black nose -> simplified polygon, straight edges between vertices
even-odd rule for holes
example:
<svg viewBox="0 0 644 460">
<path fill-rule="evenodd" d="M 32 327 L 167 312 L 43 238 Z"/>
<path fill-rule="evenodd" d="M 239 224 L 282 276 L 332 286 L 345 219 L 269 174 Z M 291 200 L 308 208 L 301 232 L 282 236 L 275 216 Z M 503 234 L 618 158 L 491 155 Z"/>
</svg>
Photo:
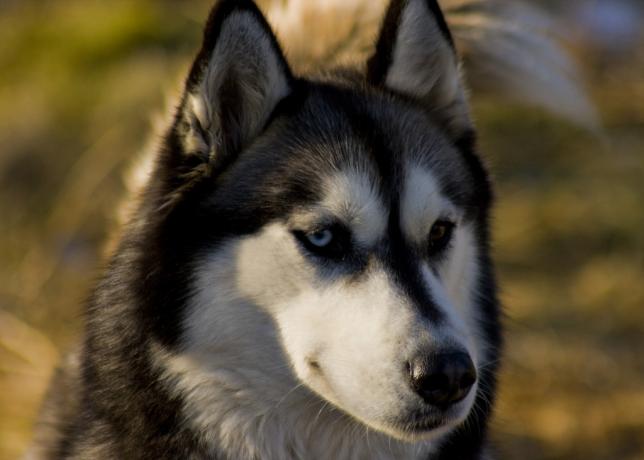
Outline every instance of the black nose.
<svg viewBox="0 0 644 460">
<path fill-rule="evenodd" d="M 411 385 L 414 391 L 428 403 L 444 409 L 466 397 L 477 378 L 475 368 L 468 354 L 464 352 L 437 353 L 418 356 L 408 362 L 408 369 Z"/>
</svg>

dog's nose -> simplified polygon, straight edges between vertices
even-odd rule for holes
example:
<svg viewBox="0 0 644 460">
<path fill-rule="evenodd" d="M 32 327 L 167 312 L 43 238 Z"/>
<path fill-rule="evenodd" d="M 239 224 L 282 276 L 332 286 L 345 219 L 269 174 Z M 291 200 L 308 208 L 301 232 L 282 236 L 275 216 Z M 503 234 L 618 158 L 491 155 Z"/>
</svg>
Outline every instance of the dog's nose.
<svg viewBox="0 0 644 460">
<path fill-rule="evenodd" d="M 411 385 L 414 391 L 428 403 L 443 409 L 462 400 L 466 397 L 477 378 L 476 371 L 469 355 L 465 352 L 457 351 L 456 352 L 438 353 L 417 356 L 408 363 L 408 369 Z"/>
</svg>

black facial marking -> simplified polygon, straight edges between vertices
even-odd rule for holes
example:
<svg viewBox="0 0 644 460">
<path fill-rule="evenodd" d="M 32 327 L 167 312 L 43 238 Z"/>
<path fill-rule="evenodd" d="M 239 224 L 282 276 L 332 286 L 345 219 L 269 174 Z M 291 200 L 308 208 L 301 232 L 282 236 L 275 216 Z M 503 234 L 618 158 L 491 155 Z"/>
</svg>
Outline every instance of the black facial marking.
<svg viewBox="0 0 644 460">
<path fill-rule="evenodd" d="M 440 322 L 442 315 L 427 290 L 420 267 L 420 263 L 423 258 L 420 253 L 406 241 L 400 228 L 399 194 L 398 190 L 402 184 L 401 177 L 403 173 L 402 164 L 405 160 L 405 154 L 401 151 L 395 151 L 392 147 L 393 140 L 387 130 L 383 128 L 382 123 L 375 120 L 368 110 L 357 101 L 352 101 L 350 97 L 343 97 L 345 103 L 341 105 L 342 109 L 346 114 L 354 134 L 361 139 L 376 168 L 380 189 L 390 207 L 387 238 L 388 244 L 381 256 L 382 262 L 393 275 L 393 280 L 396 284 L 412 301 L 421 312 L 433 322 Z"/>
<path fill-rule="evenodd" d="M 400 209 L 398 200 L 392 200 L 391 204 L 388 228 L 389 243 L 384 261 L 391 270 L 396 283 L 425 317 L 435 324 L 440 322 L 444 316 L 433 300 L 424 280 L 420 264 L 424 257 L 413 247 L 407 242 L 400 228 Z"/>
<path fill-rule="evenodd" d="M 455 145 L 464 161 L 466 167 L 469 173 L 472 177 L 472 182 L 474 190 L 472 194 L 473 202 L 468 205 L 470 209 L 487 212 L 492 203 L 494 196 L 491 182 L 485 166 L 482 160 L 477 153 L 477 143 L 476 132 L 473 130 L 467 130 L 460 138 L 456 140 Z"/>
</svg>

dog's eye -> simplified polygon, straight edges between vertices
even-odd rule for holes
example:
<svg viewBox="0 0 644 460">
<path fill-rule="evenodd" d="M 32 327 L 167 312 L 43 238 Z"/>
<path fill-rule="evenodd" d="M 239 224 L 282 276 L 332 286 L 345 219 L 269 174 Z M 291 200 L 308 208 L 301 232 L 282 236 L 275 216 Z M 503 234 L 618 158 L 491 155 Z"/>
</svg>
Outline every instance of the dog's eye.
<svg viewBox="0 0 644 460">
<path fill-rule="evenodd" d="M 350 249 L 350 233 L 340 225 L 333 225 L 320 228 L 310 231 L 293 231 L 294 236 L 299 240 L 306 250 L 313 254 L 327 258 L 338 259 L 342 259 Z"/>
<path fill-rule="evenodd" d="M 453 233 L 454 223 L 444 220 L 439 220 L 435 222 L 430 231 L 429 238 L 429 250 L 431 256 L 442 251 L 449 243 Z"/>
<path fill-rule="evenodd" d="M 311 244 L 316 247 L 321 248 L 327 247 L 333 241 L 334 235 L 332 230 L 328 229 L 322 229 L 306 234 L 306 237 Z"/>
</svg>

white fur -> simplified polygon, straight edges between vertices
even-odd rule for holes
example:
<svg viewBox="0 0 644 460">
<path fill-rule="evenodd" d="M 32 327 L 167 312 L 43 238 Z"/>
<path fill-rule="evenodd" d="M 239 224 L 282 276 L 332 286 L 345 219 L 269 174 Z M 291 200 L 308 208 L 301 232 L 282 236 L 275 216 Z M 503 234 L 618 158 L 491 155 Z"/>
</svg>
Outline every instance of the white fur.
<svg viewBox="0 0 644 460">
<path fill-rule="evenodd" d="M 211 256 L 197 274 L 196 291 L 185 326 L 187 331 L 181 353 L 172 356 L 158 347 L 155 351 L 168 380 L 187 401 L 185 409 L 186 420 L 215 448 L 234 453 L 237 458 L 387 459 L 400 458 L 422 458 L 432 450 L 432 444 L 403 442 L 367 427 L 325 401 L 299 382 L 297 375 L 316 391 L 327 392 L 307 378 L 304 360 L 315 348 L 316 329 L 309 329 L 309 335 L 298 332 L 307 325 L 319 325 L 318 336 L 326 336 L 338 346 L 346 345 L 346 359 L 336 356 L 338 366 L 332 378 L 344 380 L 357 403 L 363 400 L 369 401 L 375 388 L 362 389 L 348 378 L 352 366 L 370 362 L 366 356 L 352 355 L 352 340 L 358 350 L 373 349 L 374 357 L 382 360 L 382 340 L 388 331 L 409 321 L 409 315 L 394 316 L 392 307 L 378 313 L 376 305 L 382 305 L 383 279 L 373 279 L 350 299 L 337 286 L 329 291 L 303 290 L 313 274 L 294 261 L 296 249 L 284 240 L 286 230 L 276 225 L 266 228 L 260 235 L 231 242 Z M 375 367 L 369 379 L 388 375 L 387 362 Z M 283 282 L 297 272 L 303 275 L 296 283 Z M 378 316 L 369 322 L 365 321 L 365 308 Z M 371 401 L 372 409 L 378 410 L 381 402 L 376 399 Z M 349 326 L 359 326 L 359 320 L 368 330 L 361 331 Z M 350 304 L 363 304 L 361 309 Z M 337 405 L 345 408 L 344 400 Z M 327 399 L 336 399 L 327 393 Z"/>
<path fill-rule="evenodd" d="M 351 230 L 354 242 L 362 248 L 369 248 L 373 246 L 384 236 L 388 219 L 389 212 L 373 182 L 366 171 L 347 168 L 326 179 L 323 185 L 324 194 L 325 198 L 317 205 L 310 209 L 297 214 L 292 217 L 291 222 L 300 229 L 306 229 L 326 220 L 339 220 Z"/>
<path fill-rule="evenodd" d="M 469 345 L 468 349 L 473 360 L 478 367 L 486 366 L 489 354 L 488 345 L 480 333 L 481 325 L 484 320 L 482 312 L 478 308 L 478 294 L 476 285 L 479 281 L 479 275 L 478 246 L 475 241 L 474 230 L 469 223 L 463 223 L 455 228 L 450 256 L 440 270 L 439 275 L 444 282 L 444 289 L 452 304 L 466 325 L 465 332 L 466 341 Z"/>
<path fill-rule="evenodd" d="M 438 327 L 430 323 L 399 291 L 379 263 L 374 261 L 362 280 L 347 283 L 342 271 L 320 278 L 317 267 L 304 255 L 285 223 L 272 223 L 254 235 L 228 240 L 202 262 L 195 275 L 194 292 L 184 324 L 185 332 L 180 353 L 170 354 L 159 348 L 154 350 L 169 382 L 186 398 L 185 418 L 210 445 L 243 458 L 423 458 L 435 447 L 435 440 L 466 417 L 474 400 L 476 390 L 450 410 L 450 423 L 420 438 L 401 432 L 400 425 L 408 414 L 421 404 L 419 397 L 411 390 L 404 364 L 419 351 L 448 344 L 467 348 L 476 362 L 475 323 L 466 319 L 472 312 L 468 290 L 477 273 L 469 262 L 473 241 L 466 227 L 457 231 L 455 248 L 439 278 L 424 266 L 427 287 L 436 305 L 447 314 L 448 324 Z M 348 220 L 353 231 L 361 234 L 362 250 L 367 251 L 384 236 L 388 213 L 376 188 L 365 173 L 341 171 L 327 180 L 326 197 L 310 211 L 291 217 L 288 222 L 311 219 L 311 212 Z M 408 174 L 403 197 L 401 223 L 408 234 L 416 238 L 430 230 L 433 219 L 457 211 L 440 193 L 429 171 L 413 166 Z"/>
<path fill-rule="evenodd" d="M 443 195 L 433 174 L 426 168 L 413 164 L 408 166 L 401 202 L 401 226 L 404 233 L 410 240 L 419 243 L 427 239 L 432 226 L 438 219 L 448 219 L 459 222 L 460 218 L 459 213 L 453 204 Z"/>
<path fill-rule="evenodd" d="M 380 195 L 367 173 L 357 170 L 339 171 L 335 176 L 328 179 L 325 185 L 325 199 L 322 203 L 322 207 L 333 215 L 339 217 L 349 225 L 357 242 L 365 247 L 373 246 L 384 235 L 388 218 L 388 213 Z"/>
</svg>

